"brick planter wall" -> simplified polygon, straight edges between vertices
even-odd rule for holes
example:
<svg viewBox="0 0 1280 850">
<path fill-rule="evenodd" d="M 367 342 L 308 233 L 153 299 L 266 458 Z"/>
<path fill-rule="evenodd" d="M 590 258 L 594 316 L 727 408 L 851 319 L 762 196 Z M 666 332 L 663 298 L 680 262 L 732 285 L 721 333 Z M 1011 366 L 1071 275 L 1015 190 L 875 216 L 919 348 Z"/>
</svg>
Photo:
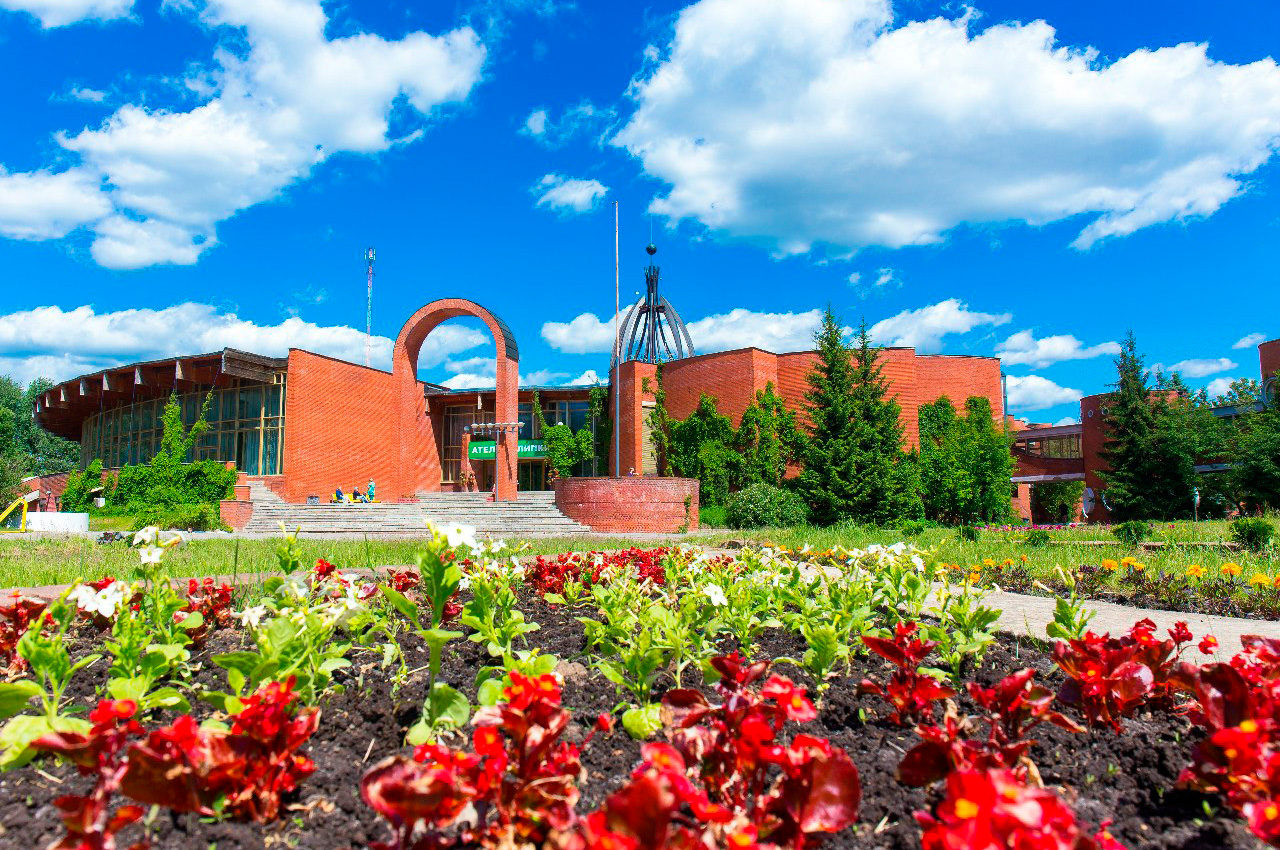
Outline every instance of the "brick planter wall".
<svg viewBox="0 0 1280 850">
<path fill-rule="evenodd" d="M 687 531 L 699 528 L 698 481 L 691 479 L 649 476 L 619 478 L 570 478 L 557 480 L 554 485 L 556 506 L 568 517 L 599 532 L 638 533 L 678 533 L 687 522 Z"/>
<path fill-rule="evenodd" d="M 231 499 L 219 501 L 219 511 L 222 522 L 235 530 L 242 530 L 252 518 L 253 504 L 250 500 Z"/>
</svg>

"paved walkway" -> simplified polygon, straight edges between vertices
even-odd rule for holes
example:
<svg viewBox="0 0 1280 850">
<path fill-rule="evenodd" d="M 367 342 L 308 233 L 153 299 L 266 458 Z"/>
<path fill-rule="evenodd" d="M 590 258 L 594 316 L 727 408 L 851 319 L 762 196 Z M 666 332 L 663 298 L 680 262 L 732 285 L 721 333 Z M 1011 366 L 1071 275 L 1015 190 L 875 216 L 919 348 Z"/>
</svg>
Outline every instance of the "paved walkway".
<svg viewBox="0 0 1280 850">
<path fill-rule="evenodd" d="M 1099 601 L 1085 601 L 1085 609 L 1096 612 L 1089 627 L 1097 633 L 1109 632 L 1116 635 L 1126 632 L 1134 623 L 1145 618 L 1155 621 L 1161 638 L 1176 622 L 1185 621 L 1198 642 L 1203 635 L 1210 634 L 1217 638 L 1220 649 L 1212 656 L 1204 656 L 1193 645 L 1183 655 L 1189 661 L 1202 662 L 1213 656 L 1224 661 L 1241 650 L 1240 636 L 1254 634 L 1280 638 L 1280 621 L 1271 621 L 1146 609 Z M 1001 631 L 1048 640 L 1044 627 L 1052 621 L 1056 602 L 1054 598 L 996 591 L 987 596 L 986 605 L 1002 609 L 1002 613 L 997 625 Z"/>
</svg>

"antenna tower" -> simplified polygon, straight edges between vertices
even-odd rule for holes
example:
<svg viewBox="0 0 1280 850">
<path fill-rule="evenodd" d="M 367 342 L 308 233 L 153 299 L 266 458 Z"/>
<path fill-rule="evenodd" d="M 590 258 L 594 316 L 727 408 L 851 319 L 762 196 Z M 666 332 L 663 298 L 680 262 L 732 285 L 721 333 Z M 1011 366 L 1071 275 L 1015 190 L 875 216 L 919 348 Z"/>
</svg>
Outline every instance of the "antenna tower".
<svg viewBox="0 0 1280 850">
<path fill-rule="evenodd" d="M 370 366 L 372 345 L 371 328 L 373 283 L 374 275 L 374 265 L 376 258 L 376 250 L 372 247 L 368 247 L 364 256 L 367 263 L 367 305 L 366 318 L 365 367 Z"/>
</svg>

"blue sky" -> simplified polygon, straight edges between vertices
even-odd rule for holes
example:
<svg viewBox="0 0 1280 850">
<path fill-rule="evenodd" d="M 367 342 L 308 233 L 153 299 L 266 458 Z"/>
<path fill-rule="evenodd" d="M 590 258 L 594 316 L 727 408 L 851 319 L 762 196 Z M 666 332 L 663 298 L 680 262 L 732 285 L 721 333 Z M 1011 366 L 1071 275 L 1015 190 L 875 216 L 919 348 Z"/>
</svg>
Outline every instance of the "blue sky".
<svg viewBox="0 0 1280 850">
<path fill-rule="evenodd" d="M 520 342 L 523 378 L 539 383 L 585 382 L 606 371 L 613 292 L 613 200 L 621 206 L 623 302 L 639 290 L 652 228 L 666 294 L 687 320 L 699 351 L 753 344 L 780 351 L 805 347 L 820 308 L 830 303 L 849 325 L 865 317 L 879 340 L 941 353 L 1003 355 L 1014 412 L 1040 422 L 1073 417 L 1078 396 L 1103 390 L 1116 344 L 1131 327 L 1150 363 L 1180 364 L 1193 387 L 1258 374 L 1256 339 L 1278 338 L 1280 70 L 1273 61 L 1280 10 L 1273 2 L 982 2 L 971 7 L 918 0 L 701 0 L 690 5 L 499 0 L 458 2 L 247 0 L 0 0 L 0 256 L 5 296 L 0 308 L 0 374 L 62 378 L 133 360 L 234 346 L 271 354 L 296 346 L 361 361 L 364 349 L 364 247 L 377 246 L 374 364 L 388 363 L 390 343 L 411 311 L 438 296 L 471 297 L 506 318 Z M 491 348 L 475 326 L 453 322 L 432 335 L 420 374 L 459 387 L 489 381 Z"/>
</svg>

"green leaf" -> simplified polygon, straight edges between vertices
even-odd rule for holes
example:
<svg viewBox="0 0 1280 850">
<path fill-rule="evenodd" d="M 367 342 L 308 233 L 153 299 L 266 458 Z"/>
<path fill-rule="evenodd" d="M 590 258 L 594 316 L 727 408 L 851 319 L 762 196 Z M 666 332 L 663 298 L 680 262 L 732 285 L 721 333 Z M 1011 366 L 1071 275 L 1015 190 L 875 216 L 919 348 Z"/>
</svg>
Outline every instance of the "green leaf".
<svg viewBox="0 0 1280 850">
<path fill-rule="evenodd" d="M 485 679 L 477 688 L 477 700 L 479 705 L 484 706 L 493 706 L 498 704 L 501 699 L 504 687 L 503 677 Z"/>
<path fill-rule="evenodd" d="M 102 654 L 93 654 L 84 657 L 70 667 L 68 675 L 73 674 L 92 665 L 102 658 Z"/>
<path fill-rule="evenodd" d="M 43 693 L 43 689 L 35 682 L 31 680 L 20 680 L 10 683 L 0 684 L 0 719 L 7 719 L 21 712 L 28 707 L 29 700 Z"/>
<path fill-rule="evenodd" d="M 199 611 L 194 611 L 188 613 L 184 618 L 176 623 L 177 627 L 187 631 L 199 628 L 204 625 L 204 617 Z"/>
<path fill-rule="evenodd" d="M 262 660 L 262 656 L 254 652 L 243 651 L 239 652 L 225 653 L 212 656 L 211 661 L 215 664 L 229 671 L 235 670 L 247 676 L 251 674 L 258 666 Z"/>
<path fill-rule="evenodd" d="M 661 708 L 659 704 L 651 704 L 641 707 L 634 707 L 630 708 L 622 714 L 621 721 L 624 728 L 633 739 L 640 740 L 645 740 L 653 736 L 662 729 Z"/>
<path fill-rule="evenodd" d="M 416 625 L 420 623 L 420 614 L 418 606 L 402 594 L 390 587 L 380 586 L 381 590 L 390 605 Z"/>
<path fill-rule="evenodd" d="M 246 684 L 246 675 L 238 669 L 234 668 L 229 668 L 227 672 L 228 683 L 234 692 L 239 693 L 243 692 Z"/>
<path fill-rule="evenodd" d="M 321 663 L 318 668 L 321 673 L 330 674 L 335 670 L 342 668 L 351 666 L 351 662 L 344 658 L 331 658 Z"/>
<path fill-rule="evenodd" d="M 430 716 L 434 719 L 436 727 L 459 728 L 466 724 L 470 716 L 470 705 L 461 693 L 446 683 L 436 682 L 428 699 L 428 709 Z"/>
<path fill-rule="evenodd" d="M 143 709 L 164 708 L 184 713 L 190 712 L 191 708 L 187 699 L 173 687 L 165 687 L 152 692 L 138 702 Z"/>
</svg>

